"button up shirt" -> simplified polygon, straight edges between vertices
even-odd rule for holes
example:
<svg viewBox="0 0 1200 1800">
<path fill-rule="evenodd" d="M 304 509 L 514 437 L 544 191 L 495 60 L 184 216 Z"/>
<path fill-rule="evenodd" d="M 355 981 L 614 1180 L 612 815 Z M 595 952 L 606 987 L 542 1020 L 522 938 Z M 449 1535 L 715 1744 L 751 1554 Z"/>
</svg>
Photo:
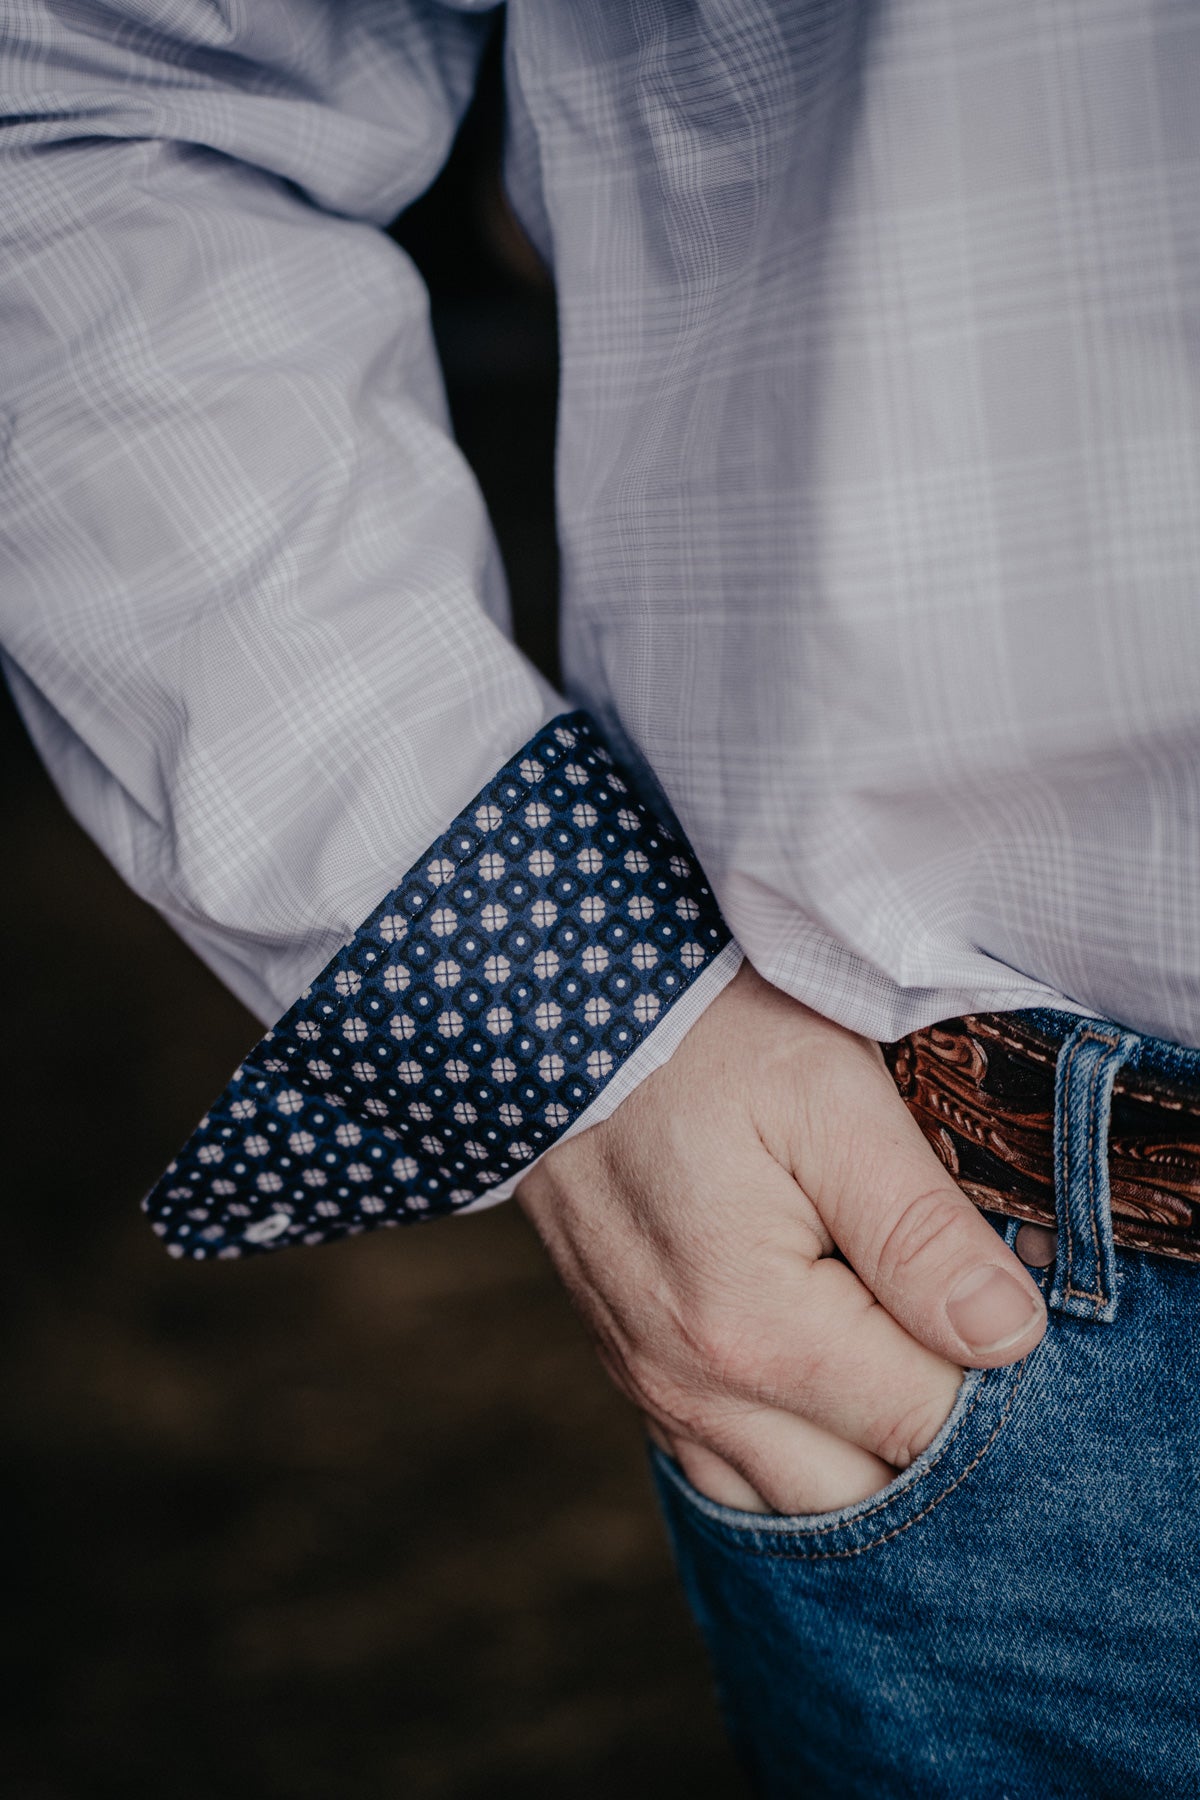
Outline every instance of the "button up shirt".
<svg viewBox="0 0 1200 1800">
<path fill-rule="evenodd" d="M 770 980 L 831 1018 L 881 1039 L 966 1011 L 1040 1005 L 1093 1012 L 1189 1045 L 1200 1044 L 1200 17 L 1140 0 L 749 0 L 739 5 L 511 0 L 506 27 L 507 183 L 521 220 L 554 271 L 562 337 L 558 486 L 566 706 L 512 646 L 503 579 L 478 491 L 450 436 L 425 301 L 412 266 L 380 229 L 426 187 L 442 165 L 492 23 L 483 10 L 413 0 L 10 0 L 0 41 L 0 617 L 5 671 L 32 734 L 69 805 L 138 890 L 266 1022 L 292 1021 L 243 1078 L 283 1131 L 280 1093 L 348 1114 L 406 1170 L 395 1134 L 441 1137 L 378 1202 L 381 1215 L 505 1193 L 544 1146 L 592 1121 L 662 1059 L 745 953 Z M 471 889 L 486 857 L 504 859 L 472 819 L 540 768 L 547 824 L 521 833 L 526 898 L 486 942 L 479 915 L 454 921 L 478 945 L 477 1016 L 429 985 L 428 1026 L 379 990 L 378 1042 L 362 998 L 408 951 L 379 922 L 436 911 L 439 866 Z M 213 1233 L 214 1254 L 289 1233 L 314 1151 L 249 1151 L 201 1204 L 198 1141 L 166 1209 Z M 534 1045 L 522 1128 L 550 1129 L 537 1141 L 495 1124 L 503 1105 L 492 1069 L 520 1060 L 482 1034 L 477 1068 L 448 1035 L 497 1018 Z M 340 1230 L 355 1193 L 347 1149 L 309 1238 Z M 412 1087 L 441 1085 L 445 1105 L 400 1091 L 406 1018 L 432 1048 Z M 373 1048 L 372 1076 L 308 1050 L 350 1026 Z M 547 907 L 566 906 L 571 952 L 538 935 Z M 617 955 L 562 1001 L 576 958 Z M 528 975 L 500 948 L 499 931 L 527 932 Z M 549 833 L 574 833 L 569 896 Z M 453 1098 L 450 1062 L 473 1073 L 475 1099 Z M 453 832 L 476 832 L 471 852 L 446 853 Z"/>
</svg>

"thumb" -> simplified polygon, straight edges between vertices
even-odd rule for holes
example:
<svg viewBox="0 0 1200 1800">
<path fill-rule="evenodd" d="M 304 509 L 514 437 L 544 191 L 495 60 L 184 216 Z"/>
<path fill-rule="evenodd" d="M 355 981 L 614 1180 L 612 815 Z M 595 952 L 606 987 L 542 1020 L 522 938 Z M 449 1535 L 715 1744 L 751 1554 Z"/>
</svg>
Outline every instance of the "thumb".
<svg viewBox="0 0 1200 1800">
<path fill-rule="evenodd" d="M 832 1077 L 827 1064 L 819 1129 L 809 1133 L 795 1175 L 838 1246 L 875 1297 L 914 1338 L 960 1365 L 996 1366 L 1017 1361 L 1031 1351 L 1045 1331 L 1046 1313 L 1041 1294 L 1026 1270 L 946 1172 L 904 1104 L 874 1047 L 850 1038 L 842 1072 Z"/>
</svg>

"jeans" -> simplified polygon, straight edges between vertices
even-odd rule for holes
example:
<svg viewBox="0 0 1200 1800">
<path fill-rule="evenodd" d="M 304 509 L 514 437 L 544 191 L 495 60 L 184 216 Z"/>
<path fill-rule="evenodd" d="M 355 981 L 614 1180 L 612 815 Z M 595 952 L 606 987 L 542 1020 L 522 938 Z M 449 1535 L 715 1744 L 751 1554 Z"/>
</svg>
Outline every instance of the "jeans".
<svg viewBox="0 0 1200 1800">
<path fill-rule="evenodd" d="M 736 1511 L 701 1496 L 668 1457 L 653 1452 L 656 1479 L 686 1593 L 709 1648 L 728 1725 L 755 1792 L 779 1800 L 902 1800 L 1109 1800 L 1200 1794 L 1200 1265 L 1112 1248 L 1105 1149 L 1111 1081 L 1122 1062 L 1169 1068 L 1200 1086 L 1200 1055 L 1110 1027 L 1106 1043 L 1059 1055 L 1055 1141 L 1077 1147 L 1069 1193 L 1058 1156 L 1058 1258 L 1039 1278 L 1050 1310 L 1045 1339 L 1021 1365 L 967 1373 L 949 1419 L 925 1452 L 880 1494 L 830 1515 L 775 1517 Z M 1045 1012 L 1036 1018 L 1070 1047 L 1080 1022 Z M 1011 1244 L 1018 1224 L 990 1216 Z"/>
</svg>

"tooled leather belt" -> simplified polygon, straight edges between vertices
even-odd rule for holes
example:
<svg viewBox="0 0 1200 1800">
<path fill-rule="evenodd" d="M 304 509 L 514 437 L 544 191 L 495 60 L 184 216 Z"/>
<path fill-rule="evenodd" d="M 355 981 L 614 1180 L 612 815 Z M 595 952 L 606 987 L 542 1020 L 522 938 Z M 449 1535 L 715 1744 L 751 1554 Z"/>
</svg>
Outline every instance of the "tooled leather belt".
<svg viewBox="0 0 1200 1800">
<path fill-rule="evenodd" d="M 981 1014 L 937 1024 L 881 1048 L 899 1090 L 940 1159 L 963 1190 L 980 1208 L 1053 1227 L 1056 1223 L 1053 1134 L 1056 1043 L 1017 1014 Z M 1109 1141 L 1109 1178 L 1114 1241 L 1121 1246 L 1200 1263 L 1200 1091 L 1160 1074 L 1126 1069 L 1115 1079 Z"/>
</svg>

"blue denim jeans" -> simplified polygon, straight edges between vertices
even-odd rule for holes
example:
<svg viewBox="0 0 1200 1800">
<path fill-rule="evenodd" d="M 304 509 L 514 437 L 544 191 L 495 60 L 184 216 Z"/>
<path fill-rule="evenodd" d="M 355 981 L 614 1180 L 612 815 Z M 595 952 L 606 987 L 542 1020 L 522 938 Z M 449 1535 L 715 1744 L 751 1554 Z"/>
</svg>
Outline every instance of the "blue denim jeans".
<svg viewBox="0 0 1200 1800">
<path fill-rule="evenodd" d="M 699 1495 L 671 1460 L 654 1452 L 657 1481 L 685 1589 L 710 1650 L 727 1722 L 755 1792 L 780 1800 L 939 1800 L 1132 1800 L 1139 1795 L 1200 1797 L 1200 1266 L 1112 1247 L 1105 1148 L 1112 1080 L 1121 1064 L 1167 1067 L 1200 1085 L 1200 1055 L 1107 1026 L 1081 1037 L 1077 1018 L 1039 1012 L 1037 1022 L 1060 1039 L 1056 1109 L 1059 1244 L 1056 1265 L 1040 1275 L 1051 1317 L 1044 1341 L 1021 1365 L 967 1374 L 950 1418 L 926 1452 L 880 1494 L 831 1515 L 772 1517 L 736 1511 Z M 1018 1224 L 992 1217 L 1011 1244 Z"/>
</svg>

